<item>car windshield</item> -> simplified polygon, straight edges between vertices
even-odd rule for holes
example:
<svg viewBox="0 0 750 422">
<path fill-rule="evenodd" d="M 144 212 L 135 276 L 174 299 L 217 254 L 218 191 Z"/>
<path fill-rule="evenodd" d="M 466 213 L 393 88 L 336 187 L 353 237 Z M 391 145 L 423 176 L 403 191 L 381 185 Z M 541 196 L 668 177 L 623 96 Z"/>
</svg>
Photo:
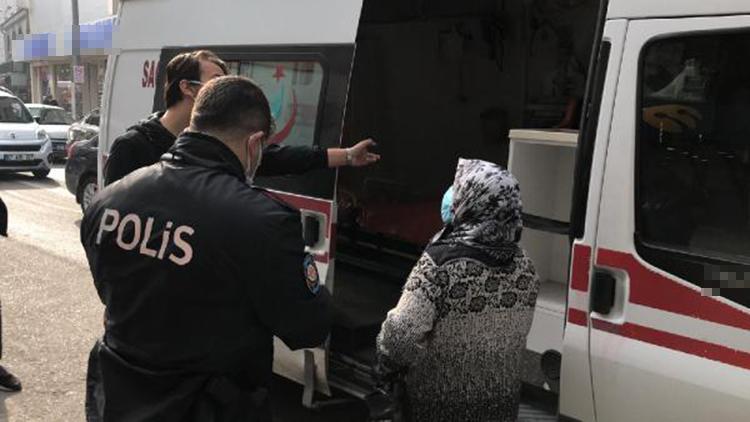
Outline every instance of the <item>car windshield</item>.
<svg viewBox="0 0 750 422">
<path fill-rule="evenodd" d="M 34 107 L 26 105 L 29 111 L 34 118 L 36 118 L 40 117 L 42 109 L 43 108 Z"/>
<path fill-rule="evenodd" d="M 33 120 L 32 116 L 20 100 L 9 97 L 0 97 L 0 122 L 5 123 L 31 123 Z"/>
<path fill-rule="evenodd" d="M 40 119 L 39 123 L 49 125 L 68 125 L 72 123 L 72 119 L 64 110 L 60 109 L 46 109 L 38 109 L 38 114 L 34 109 L 30 109 L 32 115 L 39 117 Z"/>
</svg>

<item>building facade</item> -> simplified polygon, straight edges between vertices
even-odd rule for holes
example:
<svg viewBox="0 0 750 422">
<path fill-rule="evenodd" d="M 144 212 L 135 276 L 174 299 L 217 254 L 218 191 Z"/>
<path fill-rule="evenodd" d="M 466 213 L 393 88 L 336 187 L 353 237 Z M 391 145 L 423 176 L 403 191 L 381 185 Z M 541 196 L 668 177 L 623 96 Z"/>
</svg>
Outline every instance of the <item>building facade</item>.
<svg viewBox="0 0 750 422">
<path fill-rule="evenodd" d="M 72 111 L 72 86 L 75 82 L 75 72 L 71 65 L 72 55 L 72 8 L 70 0 L 0 0 L 0 28 L 2 39 L 0 46 L 0 84 L 10 89 L 25 102 L 41 102 L 46 98 L 53 98 L 65 109 Z M 79 0 L 80 43 L 81 47 L 80 61 L 83 71 L 77 83 L 78 113 L 82 115 L 99 106 L 100 102 L 108 51 L 111 41 L 112 16 L 117 12 L 120 0 Z"/>
</svg>

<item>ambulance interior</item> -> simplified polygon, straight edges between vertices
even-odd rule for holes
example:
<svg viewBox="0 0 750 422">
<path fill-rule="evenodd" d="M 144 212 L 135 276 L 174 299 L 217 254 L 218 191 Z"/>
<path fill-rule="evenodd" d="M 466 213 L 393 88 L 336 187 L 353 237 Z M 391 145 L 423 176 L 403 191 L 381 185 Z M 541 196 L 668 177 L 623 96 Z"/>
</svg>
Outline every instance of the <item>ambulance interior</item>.
<svg viewBox="0 0 750 422">
<path fill-rule="evenodd" d="M 383 159 L 374 167 L 340 170 L 337 189 L 338 215 L 334 291 L 336 314 L 331 340 L 331 380 L 340 385 L 359 378 L 365 381 L 375 361 L 375 338 L 388 310 L 394 307 L 410 271 L 430 238 L 441 229 L 440 204 L 444 192 L 452 183 L 458 157 L 479 158 L 510 166 L 520 180 L 526 213 L 542 218 L 528 218 L 522 243 L 532 258 L 543 282 L 529 344 L 529 368 L 539 368 L 541 353 L 561 346 L 568 269 L 569 247 L 565 221 L 569 219 L 577 128 L 599 4 L 594 0 L 536 0 L 524 1 L 480 0 L 461 2 L 446 0 L 384 0 L 364 2 L 344 127 L 344 145 L 373 136 Z M 516 146 L 510 148 L 509 130 L 516 128 L 550 129 L 547 144 L 527 143 L 522 138 L 545 132 L 521 132 Z M 537 370 L 528 370 L 528 382 L 555 390 L 554 379 L 543 379 Z"/>
</svg>

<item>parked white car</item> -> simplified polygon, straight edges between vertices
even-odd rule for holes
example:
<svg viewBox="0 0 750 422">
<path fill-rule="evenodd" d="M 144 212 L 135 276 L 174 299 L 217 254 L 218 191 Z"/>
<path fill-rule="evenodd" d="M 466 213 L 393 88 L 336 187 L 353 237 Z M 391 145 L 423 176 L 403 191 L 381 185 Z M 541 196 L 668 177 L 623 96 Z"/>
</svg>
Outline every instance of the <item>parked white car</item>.
<svg viewBox="0 0 750 422">
<path fill-rule="evenodd" d="M 51 157 L 52 160 L 64 160 L 66 157 L 66 144 L 68 131 L 73 120 L 69 113 L 61 107 L 42 104 L 25 104 L 36 121 L 47 133 L 51 139 L 53 150 Z"/>
<path fill-rule="evenodd" d="M 78 141 L 91 139 L 99 134 L 99 127 L 100 113 L 99 108 L 96 108 L 79 120 L 71 124 L 67 136 L 67 141 L 69 146 Z"/>
<path fill-rule="evenodd" d="M 0 172 L 11 172 L 30 171 L 38 178 L 44 178 L 50 173 L 50 167 L 49 158 L 52 153 L 52 142 L 46 131 L 36 122 L 28 109 L 19 98 L 4 91 L 0 91 Z"/>
</svg>

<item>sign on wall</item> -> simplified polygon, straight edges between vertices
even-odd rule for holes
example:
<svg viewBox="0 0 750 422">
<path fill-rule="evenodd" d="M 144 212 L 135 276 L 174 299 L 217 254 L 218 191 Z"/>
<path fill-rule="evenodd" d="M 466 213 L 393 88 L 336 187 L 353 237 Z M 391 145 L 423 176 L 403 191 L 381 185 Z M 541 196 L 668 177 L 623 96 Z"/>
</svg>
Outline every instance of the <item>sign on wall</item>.
<svg viewBox="0 0 750 422">
<path fill-rule="evenodd" d="M 85 66 L 81 65 L 77 65 L 79 66 L 74 66 L 73 71 L 73 75 L 74 83 L 79 84 L 83 84 L 85 81 L 85 72 L 84 70 Z"/>
</svg>

